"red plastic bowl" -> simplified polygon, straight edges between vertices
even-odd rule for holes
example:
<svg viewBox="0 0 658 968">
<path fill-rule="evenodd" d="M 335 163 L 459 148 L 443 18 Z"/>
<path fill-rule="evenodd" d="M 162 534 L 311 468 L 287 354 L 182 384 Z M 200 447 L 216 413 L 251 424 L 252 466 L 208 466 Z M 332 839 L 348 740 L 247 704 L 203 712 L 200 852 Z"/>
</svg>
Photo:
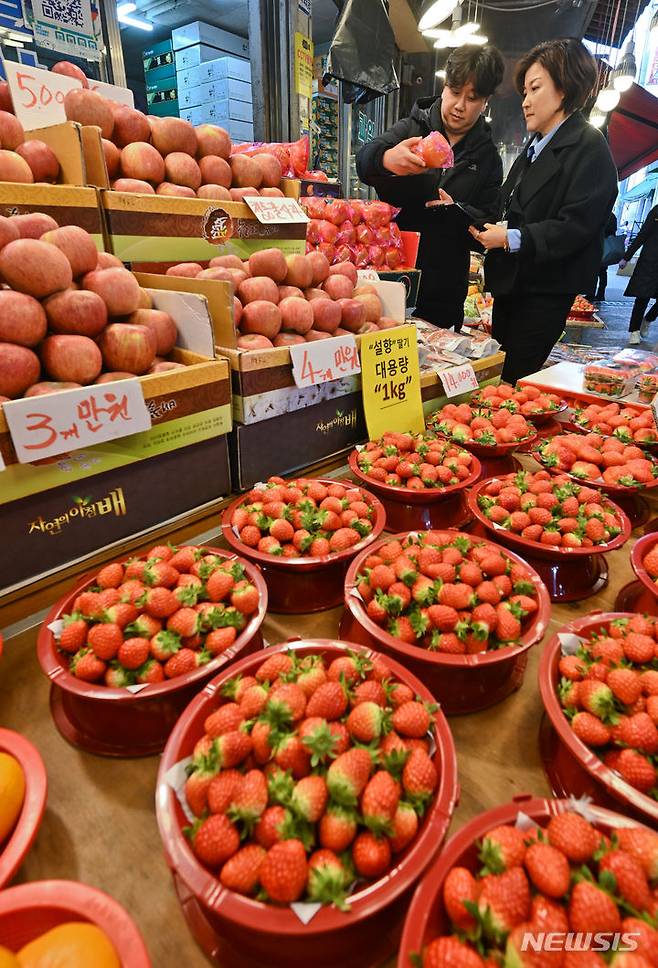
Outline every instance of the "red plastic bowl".
<svg viewBox="0 0 658 968">
<path fill-rule="evenodd" d="M 267 588 L 258 568 L 226 550 L 203 545 L 208 552 L 232 561 L 237 560 L 243 565 L 249 579 L 258 589 L 260 602 L 259 608 L 229 649 L 194 671 L 158 684 L 149 685 L 137 692 L 82 681 L 69 672 L 65 656 L 58 650 L 55 637 L 48 627 L 51 623 L 70 611 L 77 595 L 94 582 L 98 569 L 82 578 L 76 587 L 53 606 L 40 629 L 37 644 L 37 653 L 42 670 L 51 680 L 50 705 L 53 718 L 60 733 L 73 745 L 95 754 L 120 757 L 146 756 L 161 752 L 180 714 L 194 695 L 221 669 L 239 657 L 250 654 L 264 646 L 260 629 L 266 613 L 268 598 Z"/>
<path fill-rule="evenodd" d="M 165 855 L 177 885 L 186 918 L 201 946 L 224 968 L 304 968 L 311 963 L 317 968 L 373 968 L 395 951 L 395 930 L 400 927 L 413 887 L 441 847 L 458 797 L 456 754 L 449 726 L 440 710 L 434 715 L 435 760 L 440 776 L 438 791 L 424 818 L 415 841 L 398 858 L 395 866 L 385 877 L 350 896 L 350 913 L 323 906 L 305 927 L 290 908 L 265 904 L 227 890 L 196 860 L 180 827 L 186 821 L 175 794 L 165 781 L 167 771 L 190 753 L 203 732 L 204 719 L 214 708 L 223 683 L 232 676 L 250 674 L 267 656 L 290 649 L 302 655 L 322 653 L 334 657 L 346 653 L 348 646 L 362 652 L 357 645 L 329 640 L 307 640 L 270 647 L 257 657 L 249 657 L 214 679 L 192 702 L 181 717 L 166 746 L 159 771 L 156 795 L 156 812 Z M 431 693 L 406 668 L 386 658 L 394 675 L 424 700 L 432 702 Z M 377 653 L 367 652 L 375 660 Z"/>
<path fill-rule="evenodd" d="M 538 609 L 518 645 L 476 654 L 464 655 L 444 654 L 406 643 L 392 636 L 369 618 L 362 599 L 356 592 L 356 578 L 367 556 L 376 553 L 379 546 L 395 539 L 404 540 L 408 533 L 401 533 L 382 540 L 355 559 L 348 572 L 345 583 L 345 607 L 340 628 L 341 638 L 374 648 L 401 663 L 428 687 L 447 715 L 475 712 L 493 705 L 505 698 L 522 684 L 530 648 L 542 639 L 550 618 L 550 600 L 547 591 L 537 572 L 517 555 L 490 542 L 497 551 L 501 551 L 513 562 L 525 568 L 537 591 Z M 472 534 L 461 534 L 465 538 L 474 539 Z"/>
<path fill-rule="evenodd" d="M 462 527 L 472 519 L 466 504 L 465 491 L 481 477 L 481 467 L 479 460 L 474 456 L 471 474 L 466 479 L 448 487 L 413 489 L 389 485 L 373 480 L 361 471 L 358 465 L 359 452 L 355 450 L 350 454 L 349 463 L 351 472 L 379 497 L 385 509 L 387 529 L 393 531 L 430 529 L 435 528 Z"/>
<path fill-rule="evenodd" d="M 46 932 L 65 922 L 92 923 L 102 930 L 113 944 L 123 968 L 151 968 L 151 962 L 141 934 L 127 912 L 111 897 L 97 889 L 81 883 L 63 880 L 50 880 L 23 884 L 0 892 L 0 945 L 14 952 Z"/>
<path fill-rule="evenodd" d="M 421 953 L 425 946 L 438 936 L 450 931 L 450 922 L 443 903 L 443 885 L 449 871 L 456 866 L 464 866 L 475 874 L 481 865 L 478 861 L 476 843 L 496 826 L 515 823 L 518 812 L 523 813 L 539 824 L 546 824 L 552 816 L 574 809 L 568 801 L 533 798 L 529 796 L 518 796 L 513 802 L 482 813 L 466 825 L 448 841 L 438 858 L 417 887 L 407 914 L 396 968 L 414 968 L 413 955 Z M 599 807 L 588 805 L 595 826 L 607 834 L 619 827 L 639 826 L 635 822 L 621 815 Z"/>
<path fill-rule="evenodd" d="M 539 677 L 540 691 L 546 714 L 541 730 L 540 741 L 544 769 L 555 796 L 588 796 L 601 806 L 618 808 L 622 806 L 625 812 L 655 827 L 658 823 L 658 801 L 636 790 L 606 766 L 596 753 L 583 743 L 574 733 L 562 710 L 556 691 L 560 678 L 558 665 L 561 657 L 560 634 L 569 633 L 586 637 L 589 633 L 601 628 L 606 629 L 613 620 L 622 617 L 631 617 L 633 613 L 598 613 L 575 620 L 559 630 L 545 646 L 540 660 Z"/>
<path fill-rule="evenodd" d="M 47 796 L 47 776 L 43 761 L 38 751 L 27 739 L 12 731 L 0 728 L 0 751 L 10 754 L 17 760 L 21 767 L 25 778 L 25 793 L 22 808 L 15 825 L 4 844 L 0 844 L 0 890 L 12 880 L 30 849 L 36 837 L 44 815 Z"/>
<path fill-rule="evenodd" d="M 643 559 L 658 543 L 658 534 L 654 532 L 645 535 L 636 541 L 631 552 L 631 565 L 635 573 L 642 584 L 651 594 L 654 598 L 658 598 L 658 586 L 647 572 L 643 565 Z"/>
<path fill-rule="evenodd" d="M 632 528 L 630 520 L 624 512 L 611 502 L 611 511 L 618 516 L 622 527 L 621 533 L 607 544 L 593 547 L 568 548 L 543 545 L 494 524 L 478 507 L 478 498 L 483 490 L 492 480 L 487 480 L 473 488 L 468 497 L 469 509 L 486 534 L 508 547 L 515 549 L 537 571 L 547 586 L 552 602 L 578 601 L 596 593 L 606 586 L 608 581 L 608 570 L 604 555 L 622 546 L 630 537 Z"/>
<path fill-rule="evenodd" d="M 222 529 L 225 540 L 238 554 L 259 566 L 268 586 L 270 611 L 289 614 L 307 613 L 328 609 L 340 604 L 343 596 L 343 584 L 349 564 L 356 554 L 373 543 L 383 531 L 386 523 L 386 512 L 378 498 L 361 488 L 367 501 L 374 507 L 376 514 L 372 532 L 354 546 L 341 552 L 320 557 L 283 558 L 263 553 L 242 543 L 231 525 L 232 514 L 245 500 L 244 495 L 231 503 L 222 516 Z M 348 487 L 355 487 L 352 481 L 341 479 L 318 479 L 317 482 L 327 485 L 342 484 Z"/>
</svg>

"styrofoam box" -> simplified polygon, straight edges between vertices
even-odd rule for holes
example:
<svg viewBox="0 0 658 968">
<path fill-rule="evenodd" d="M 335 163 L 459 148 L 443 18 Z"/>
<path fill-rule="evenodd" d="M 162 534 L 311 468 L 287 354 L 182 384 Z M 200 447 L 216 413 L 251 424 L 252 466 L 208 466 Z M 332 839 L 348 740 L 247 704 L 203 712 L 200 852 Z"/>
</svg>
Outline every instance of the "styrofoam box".
<svg viewBox="0 0 658 968">
<path fill-rule="evenodd" d="M 241 101 L 246 104 L 251 105 L 252 97 L 251 85 L 244 82 L 226 79 L 202 83 L 192 86 L 185 86 L 178 80 L 179 101 L 183 107 L 194 107 L 215 100 Z"/>
<path fill-rule="evenodd" d="M 202 105 L 189 108 L 181 108 L 180 117 L 196 126 L 205 123 L 218 123 L 222 120 L 222 125 L 234 141 L 253 141 L 253 123 L 231 119 L 220 119 L 217 114 L 216 107 L 217 102 L 213 101 Z"/>
<path fill-rule="evenodd" d="M 238 85 L 245 85 L 250 89 L 242 88 L 245 93 L 243 100 L 251 100 L 251 70 L 249 62 L 242 62 L 247 66 L 243 69 L 225 64 L 230 60 L 234 65 L 242 63 L 236 58 L 218 58 L 217 60 L 209 61 L 191 68 L 177 71 L 178 84 L 182 87 L 192 87 L 212 81 L 229 80 Z"/>
<path fill-rule="evenodd" d="M 217 59 L 220 53 L 220 49 L 204 44 L 197 44 L 175 52 L 176 67 L 177 71 L 197 66 L 207 61 L 211 61 Z"/>
<path fill-rule="evenodd" d="M 204 44 L 217 48 L 228 53 L 240 56 L 249 57 L 249 44 L 247 40 L 220 28 L 201 21 L 197 21 L 174 29 L 171 37 L 174 50 L 180 50 L 193 45 Z"/>
<path fill-rule="evenodd" d="M 216 118 L 223 124 L 231 120 L 253 123 L 253 105 L 247 102 L 234 100 L 221 99 L 216 101 Z"/>
</svg>

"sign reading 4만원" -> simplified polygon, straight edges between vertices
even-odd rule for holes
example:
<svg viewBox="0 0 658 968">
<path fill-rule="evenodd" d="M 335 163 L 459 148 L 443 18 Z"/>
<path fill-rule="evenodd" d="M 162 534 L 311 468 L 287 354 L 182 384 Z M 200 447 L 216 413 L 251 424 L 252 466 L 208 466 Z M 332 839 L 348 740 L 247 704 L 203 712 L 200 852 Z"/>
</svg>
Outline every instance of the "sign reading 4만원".
<svg viewBox="0 0 658 968">
<path fill-rule="evenodd" d="M 377 439 L 387 431 L 423 433 L 425 428 L 421 393 L 419 365 L 415 326 L 402 325 L 391 329 L 363 335 L 360 342 L 363 399 L 366 421 L 370 439 Z"/>
</svg>

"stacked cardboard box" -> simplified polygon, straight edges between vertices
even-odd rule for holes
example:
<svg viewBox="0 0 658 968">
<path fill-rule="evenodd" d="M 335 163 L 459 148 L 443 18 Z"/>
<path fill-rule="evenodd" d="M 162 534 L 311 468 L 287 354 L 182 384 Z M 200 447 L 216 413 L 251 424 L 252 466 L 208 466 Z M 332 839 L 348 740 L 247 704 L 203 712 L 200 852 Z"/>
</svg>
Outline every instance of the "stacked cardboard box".
<svg viewBox="0 0 658 968">
<path fill-rule="evenodd" d="M 176 70 L 172 40 L 167 39 L 142 51 L 145 78 L 148 113 L 158 116 L 178 116 L 179 112 L 178 93 L 176 79 Z"/>
<path fill-rule="evenodd" d="M 236 142 L 253 141 L 253 116 L 250 63 L 248 59 L 249 49 L 247 41 L 228 32 L 201 22 L 196 22 L 172 31 L 172 39 L 174 46 L 181 117 L 196 125 L 207 122 L 217 124 L 225 128 Z"/>
</svg>

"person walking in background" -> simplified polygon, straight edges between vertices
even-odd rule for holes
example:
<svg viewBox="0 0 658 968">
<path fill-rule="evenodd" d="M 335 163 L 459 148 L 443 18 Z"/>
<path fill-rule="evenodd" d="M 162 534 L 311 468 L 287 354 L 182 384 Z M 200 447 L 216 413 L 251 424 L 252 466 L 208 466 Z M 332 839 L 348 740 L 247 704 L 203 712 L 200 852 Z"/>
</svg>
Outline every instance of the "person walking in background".
<svg viewBox="0 0 658 968">
<path fill-rule="evenodd" d="M 604 235 L 604 252 L 598 275 L 598 285 L 594 293 L 594 286 L 587 298 L 591 301 L 604 301 L 607 283 L 607 275 L 608 267 L 618 262 L 619 254 L 617 247 L 623 250 L 625 246 L 624 236 L 617 237 L 617 218 L 612 211 L 606 225 Z"/>
<path fill-rule="evenodd" d="M 651 322 L 658 318 L 658 205 L 655 205 L 650 211 L 640 231 L 634 240 L 628 247 L 619 265 L 623 269 L 639 249 L 643 248 L 624 294 L 635 298 L 629 325 L 629 344 L 638 345 L 648 334 Z M 645 315 L 649 303 L 652 298 L 656 300 L 650 312 Z"/>
<path fill-rule="evenodd" d="M 381 136 L 363 147 L 357 157 L 357 170 L 361 181 L 375 188 L 379 197 L 401 209 L 397 219 L 400 229 L 421 232 L 417 266 L 422 272 L 416 314 L 439 327 L 461 329 L 468 284 L 471 242 L 467 221 L 459 211 L 445 206 L 426 208 L 426 202 L 438 199 L 440 190 L 448 190 L 457 201 L 469 204 L 487 216 L 494 213 L 502 176 L 502 163 L 493 141 L 490 128 L 483 117 L 489 99 L 501 82 L 504 74 L 504 61 L 498 50 L 491 46 L 464 45 L 451 54 L 446 65 L 445 84 L 441 96 L 419 100 L 414 106 L 410 116 L 399 121 Z M 432 131 L 439 131 L 452 145 L 455 167 L 447 169 L 427 169 L 422 159 L 411 149 Z"/>
<path fill-rule="evenodd" d="M 516 80 L 530 138 L 525 150 L 514 163 L 501 191 L 498 224 L 487 224 L 483 232 L 472 226 L 470 232 L 486 248 L 485 283 L 494 296 L 493 334 L 506 353 L 502 379 L 511 383 L 541 368 L 562 332 L 575 295 L 592 287 L 602 261 L 604 230 L 617 194 L 617 171 L 603 134 L 587 122 L 581 111 L 597 84 L 596 62 L 581 42 L 571 39 L 542 42 L 521 59 L 517 69 Z"/>
</svg>

